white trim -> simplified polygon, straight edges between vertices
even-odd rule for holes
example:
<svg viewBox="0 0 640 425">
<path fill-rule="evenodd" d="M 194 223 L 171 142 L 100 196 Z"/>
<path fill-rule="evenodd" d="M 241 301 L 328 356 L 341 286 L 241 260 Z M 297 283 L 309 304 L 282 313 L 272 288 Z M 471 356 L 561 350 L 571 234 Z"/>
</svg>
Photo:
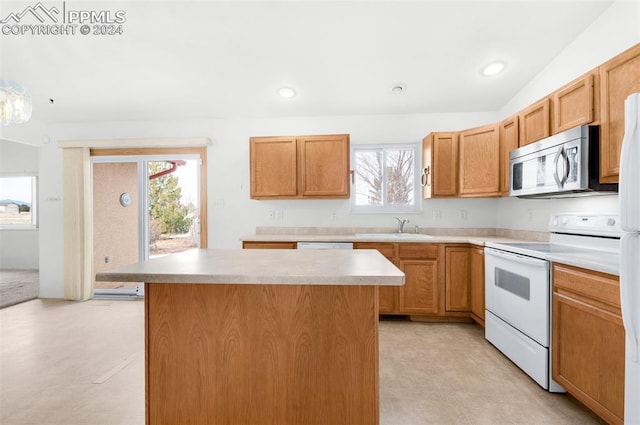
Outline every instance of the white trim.
<svg viewBox="0 0 640 425">
<path fill-rule="evenodd" d="M 355 187 L 352 193 L 350 201 L 352 214 L 420 214 L 422 211 L 422 193 L 419 179 L 421 167 L 421 158 L 422 160 L 421 150 L 422 146 L 420 142 L 415 143 L 403 143 L 371 144 L 362 144 L 352 145 L 351 150 L 352 164 L 354 164 L 354 173 L 357 165 L 355 158 L 356 151 L 362 151 L 373 150 L 371 151 L 394 149 L 409 149 L 413 150 L 414 154 L 413 166 L 414 170 L 414 195 L 415 201 L 414 205 L 399 206 L 397 205 L 356 205 L 356 195 Z M 381 170 L 385 175 L 385 169 Z"/>
<path fill-rule="evenodd" d="M 192 137 L 190 138 L 151 138 L 129 139 L 114 139 L 92 140 L 66 140 L 58 141 L 59 148 L 84 148 L 107 149 L 148 148 L 162 148 L 185 147 L 206 147 L 212 143 L 208 137 Z"/>
</svg>

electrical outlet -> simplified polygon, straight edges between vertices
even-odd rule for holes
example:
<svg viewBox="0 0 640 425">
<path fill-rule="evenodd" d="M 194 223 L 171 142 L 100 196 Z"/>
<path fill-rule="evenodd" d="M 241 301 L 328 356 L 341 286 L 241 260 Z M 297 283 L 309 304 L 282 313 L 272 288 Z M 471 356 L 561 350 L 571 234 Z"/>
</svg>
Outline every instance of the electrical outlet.
<svg viewBox="0 0 640 425">
<path fill-rule="evenodd" d="M 442 216 L 442 214 L 441 210 L 436 210 L 432 211 L 432 218 L 435 220 L 440 220 Z"/>
<path fill-rule="evenodd" d="M 105 256 L 104 259 L 104 263 L 107 264 L 110 262 L 110 258 L 109 256 Z"/>
<path fill-rule="evenodd" d="M 224 199 L 214 199 L 212 203 L 212 208 L 217 209 L 221 209 L 225 207 L 225 203 Z"/>
<path fill-rule="evenodd" d="M 271 220 L 275 220 L 276 216 L 276 214 L 275 210 L 269 210 L 268 213 L 268 215 Z"/>
<path fill-rule="evenodd" d="M 528 209 L 527 212 L 527 216 L 529 222 L 533 221 L 533 211 L 532 209 Z"/>
<path fill-rule="evenodd" d="M 459 216 L 460 220 L 466 220 L 467 218 L 467 211 L 463 209 L 461 210 L 459 210 Z"/>
<path fill-rule="evenodd" d="M 332 220 L 336 220 L 336 212 L 334 209 L 332 212 Z"/>
<path fill-rule="evenodd" d="M 282 210 L 278 210 L 277 215 L 277 219 L 279 220 L 283 220 L 284 218 L 284 211 Z"/>
</svg>

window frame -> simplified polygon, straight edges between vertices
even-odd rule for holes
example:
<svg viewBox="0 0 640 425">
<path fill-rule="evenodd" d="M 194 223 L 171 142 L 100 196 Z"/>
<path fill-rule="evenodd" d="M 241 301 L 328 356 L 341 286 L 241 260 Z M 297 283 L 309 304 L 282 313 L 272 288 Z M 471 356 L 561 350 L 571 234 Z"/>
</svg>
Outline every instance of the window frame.
<svg viewBox="0 0 640 425">
<path fill-rule="evenodd" d="M 422 213 L 422 189 L 420 179 L 422 152 L 422 145 L 419 141 L 414 143 L 392 143 L 370 144 L 352 144 L 351 149 L 351 164 L 353 164 L 353 172 L 351 196 L 350 201 L 352 214 L 418 214 Z M 413 163 L 414 183 L 414 204 L 409 206 L 390 205 L 386 204 L 380 205 L 356 205 L 357 194 L 356 183 L 357 166 L 356 155 L 358 151 L 383 151 L 383 158 L 386 158 L 386 150 L 399 150 L 400 149 L 413 150 L 414 159 Z M 386 181 L 384 166 L 382 172 L 383 181 Z"/>
<path fill-rule="evenodd" d="M 0 230 L 37 230 L 38 228 L 38 175 L 31 173 L 27 174 L 4 174 L 0 175 L 0 179 L 9 178 L 31 178 L 31 204 L 30 208 L 31 216 L 31 224 L 0 224 Z"/>
</svg>

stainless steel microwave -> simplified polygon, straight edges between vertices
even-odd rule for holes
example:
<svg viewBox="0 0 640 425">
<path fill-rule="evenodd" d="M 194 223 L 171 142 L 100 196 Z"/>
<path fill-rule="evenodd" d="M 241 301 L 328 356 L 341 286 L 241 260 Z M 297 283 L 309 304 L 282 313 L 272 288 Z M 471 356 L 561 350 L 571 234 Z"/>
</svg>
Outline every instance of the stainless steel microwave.
<svg viewBox="0 0 640 425">
<path fill-rule="evenodd" d="M 510 196 L 526 198 L 576 197 L 578 196 L 616 193 L 618 189 L 618 184 L 600 184 L 599 179 L 599 126 L 588 126 L 584 125 L 566 131 L 511 151 L 510 156 Z"/>
</svg>

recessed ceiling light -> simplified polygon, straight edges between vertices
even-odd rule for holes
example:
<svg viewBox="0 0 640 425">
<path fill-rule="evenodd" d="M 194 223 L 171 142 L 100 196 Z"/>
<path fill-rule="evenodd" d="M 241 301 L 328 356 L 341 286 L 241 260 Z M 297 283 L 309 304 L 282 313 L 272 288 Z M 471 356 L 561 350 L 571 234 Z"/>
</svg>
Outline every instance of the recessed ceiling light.
<svg viewBox="0 0 640 425">
<path fill-rule="evenodd" d="M 505 69 L 506 65 L 507 64 L 503 61 L 495 61 L 486 65 L 482 68 L 481 73 L 484 76 L 492 76 L 497 74 L 501 72 Z"/>
<path fill-rule="evenodd" d="M 277 92 L 280 97 L 287 98 L 291 98 L 295 96 L 296 96 L 296 90 L 290 87 L 282 87 L 277 90 Z"/>
<path fill-rule="evenodd" d="M 393 85 L 392 85 L 390 90 L 392 94 L 401 94 L 405 92 L 407 87 L 406 83 L 397 83 Z"/>
</svg>

